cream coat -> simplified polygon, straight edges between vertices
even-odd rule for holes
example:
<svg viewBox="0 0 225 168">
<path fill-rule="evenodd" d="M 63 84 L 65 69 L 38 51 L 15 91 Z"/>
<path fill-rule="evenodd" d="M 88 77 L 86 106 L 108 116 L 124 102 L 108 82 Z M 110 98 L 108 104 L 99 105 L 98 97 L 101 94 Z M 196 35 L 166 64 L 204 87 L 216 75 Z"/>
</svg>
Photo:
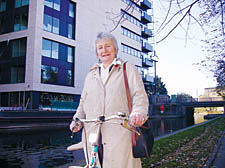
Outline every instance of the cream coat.
<svg viewBox="0 0 225 168">
<path fill-rule="evenodd" d="M 97 64 L 91 68 L 86 78 L 80 101 L 80 103 L 74 118 L 79 118 L 94 119 L 102 115 L 107 116 L 115 115 L 119 112 L 125 112 L 129 115 L 123 72 L 123 63 L 118 67 L 114 66 L 110 72 L 105 84 L 103 84 L 99 73 L 99 65 Z M 133 158 L 132 151 L 131 136 L 131 132 L 123 127 L 116 121 L 109 121 L 104 123 L 101 130 L 102 134 L 102 141 L 104 150 L 103 165 L 104 168 L 141 168 L 141 163 L 140 159 Z M 131 64 L 127 63 L 127 72 L 129 87 L 132 99 L 132 107 L 133 105 L 132 113 L 139 113 L 144 115 L 147 120 L 148 112 L 148 100 L 141 77 L 138 72 L 135 66 Z M 87 137 L 89 133 L 96 130 L 96 126 L 92 124 L 91 126 L 90 124 L 85 126 Z M 87 139 L 88 145 L 89 160 L 90 158 L 91 147 Z M 83 138 L 82 140 L 85 148 L 85 137 L 83 131 Z"/>
</svg>

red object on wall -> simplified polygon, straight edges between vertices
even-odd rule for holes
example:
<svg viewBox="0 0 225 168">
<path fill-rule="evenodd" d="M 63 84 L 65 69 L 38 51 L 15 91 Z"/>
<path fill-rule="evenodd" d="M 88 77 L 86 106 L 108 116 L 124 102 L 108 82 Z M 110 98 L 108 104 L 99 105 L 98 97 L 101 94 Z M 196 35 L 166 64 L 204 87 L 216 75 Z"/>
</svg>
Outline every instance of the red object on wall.
<svg viewBox="0 0 225 168">
<path fill-rule="evenodd" d="M 161 105 L 160 107 L 160 111 L 164 111 L 164 105 Z"/>
<path fill-rule="evenodd" d="M 163 114 L 164 112 L 164 105 L 161 105 L 160 108 L 160 113 Z"/>
</svg>

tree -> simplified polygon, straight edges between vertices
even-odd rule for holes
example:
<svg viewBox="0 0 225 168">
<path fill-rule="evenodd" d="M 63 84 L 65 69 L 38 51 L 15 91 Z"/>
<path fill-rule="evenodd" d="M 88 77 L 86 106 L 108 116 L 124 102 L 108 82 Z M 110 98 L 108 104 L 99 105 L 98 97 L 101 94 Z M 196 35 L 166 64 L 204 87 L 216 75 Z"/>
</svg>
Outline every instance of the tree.
<svg viewBox="0 0 225 168">
<path fill-rule="evenodd" d="M 213 30 L 212 28 L 212 32 L 209 36 L 208 39 L 203 41 L 205 45 L 204 50 L 207 55 L 205 58 L 205 60 L 203 60 L 199 63 L 196 65 L 199 65 L 210 72 L 214 74 L 213 75 L 217 82 L 217 93 L 221 96 L 225 97 L 225 37 L 222 32 L 221 30 L 222 29 L 217 27 L 219 26 L 215 26 Z M 220 31 L 219 31 L 216 29 L 220 29 Z"/>
<path fill-rule="evenodd" d="M 204 50 L 207 55 L 206 54 L 205 60 L 203 60 L 198 64 L 200 65 L 206 69 L 213 73 L 213 75 L 217 82 L 217 93 L 222 96 L 225 97 L 225 40 L 224 23 L 225 17 L 224 19 L 225 9 L 225 1 L 223 0 L 216 0 L 214 1 L 206 0 L 202 2 L 205 12 L 201 14 L 201 20 L 204 26 L 208 28 L 209 30 L 206 34 L 207 39 L 203 41 L 205 46 Z"/>
<path fill-rule="evenodd" d="M 145 88 L 148 95 L 157 94 L 166 94 L 167 96 L 168 92 L 165 85 L 162 81 L 161 77 L 156 76 L 156 81 L 155 85 L 145 85 Z"/>
</svg>

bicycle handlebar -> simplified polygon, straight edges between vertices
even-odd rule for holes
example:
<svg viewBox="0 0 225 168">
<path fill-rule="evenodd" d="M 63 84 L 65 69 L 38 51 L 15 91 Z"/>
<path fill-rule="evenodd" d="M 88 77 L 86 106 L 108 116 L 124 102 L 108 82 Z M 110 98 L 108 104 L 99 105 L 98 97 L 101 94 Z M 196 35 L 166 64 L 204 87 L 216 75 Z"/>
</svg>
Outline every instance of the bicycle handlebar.
<svg viewBox="0 0 225 168">
<path fill-rule="evenodd" d="M 108 116 L 110 117 L 101 116 L 95 119 L 81 119 L 77 118 L 76 117 L 75 122 L 80 121 L 84 123 L 97 122 L 103 122 L 113 119 L 128 119 L 128 117 L 127 117 L 125 112 L 118 112 L 118 114 L 116 115 Z"/>
<path fill-rule="evenodd" d="M 83 123 L 100 122 L 100 123 L 114 119 L 119 119 L 123 120 L 127 119 L 128 121 L 128 118 L 125 114 L 124 116 L 120 115 L 113 115 L 108 117 L 100 116 L 99 118 L 95 119 L 78 119 L 77 117 L 76 121 L 80 121 Z"/>
<path fill-rule="evenodd" d="M 82 119 L 76 118 L 75 122 L 79 122 L 79 121 L 83 123 L 102 123 L 106 121 L 108 121 L 114 119 L 120 119 L 124 121 L 121 125 L 125 128 L 131 131 L 135 132 L 139 135 L 141 134 L 131 127 L 128 122 L 129 118 L 126 114 L 125 112 L 118 112 L 118 114 L 116 115 L 108 116 L 110 117 L 100 116 L 99 118 L 95 119 Z"/>
</svg>

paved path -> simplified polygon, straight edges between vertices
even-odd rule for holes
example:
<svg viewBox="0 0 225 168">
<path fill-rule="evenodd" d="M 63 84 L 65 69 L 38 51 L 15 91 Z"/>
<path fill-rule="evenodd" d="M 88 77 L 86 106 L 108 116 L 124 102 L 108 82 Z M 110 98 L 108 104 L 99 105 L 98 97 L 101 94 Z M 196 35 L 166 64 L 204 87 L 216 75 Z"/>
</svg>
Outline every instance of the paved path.
<svg viewBox="0 0 225 168">
<path fill-rule="evenodd" d="M 221 140 L 221 143 L 217 154 L 216 157 L 215 161 L 213 163 L 213 167 L 216 168 L 224 168 L 225 166 L 225 137 L 224 134 Z M 225 132 L 224 133 L 225 135 Z"/>
<path fill-rule="evenodd" d="M 204 167 L 206 168 L 210 167 L 215 168 L 225 168 L 225 129 L 218 143 L 214 149 L 214 150 L 211 156 L 210 156 L 208 161 L 207 162 L 207 166 Z"/>
</svg>

